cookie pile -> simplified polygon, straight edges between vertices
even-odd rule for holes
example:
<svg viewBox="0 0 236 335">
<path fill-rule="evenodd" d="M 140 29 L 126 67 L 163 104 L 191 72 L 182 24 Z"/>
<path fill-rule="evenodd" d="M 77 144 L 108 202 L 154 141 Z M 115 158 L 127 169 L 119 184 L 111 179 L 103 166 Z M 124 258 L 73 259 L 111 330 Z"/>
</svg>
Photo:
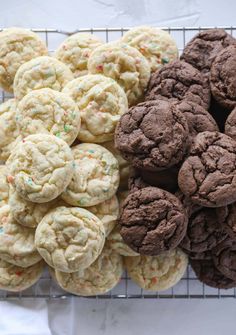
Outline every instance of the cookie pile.
<svg viewBox="0 0 236 335">
<path fill-rule="evenodd" d="M 179 61 L 176 43 L 167 32 L 152 27 L 139 27 L 129 30 L 118 42 L 104 43 L 94 35 L 78 33 L 66 39 L 50 57 L 44 42 L 35 34 L 25 29 L 9 28 L 0 33 L 0 84 L 3 89 L 14 94 L 13 98 L 0 105 L 0 239 L 0 289 L 15 291 L 26 289 L 38 280 L 46 264 L 52 276 L 63 289 L 74 294 L 87 296 L 105 293 L 113 288 L 120 280 L 125 268 L 133 281 L 142 288 L 156 291 L 165 290 L 176 284 L 184 274 L 190 257 L 192 266 L 200 280 L 215 287 L 236 287 L 234 259 L 235 237 L 234 213 L 236 206 L 235 178 L 236 174 L 235 163 L 236 147 L 234 138 L 235 112 L 230 113 L 225 126 L 225 134 L 219 132 L 229 110 L 234 108 L 235 95 L 233 78 L 234 60 L 236 41 L 222 30 L 211 30 L 197 35 L 186 47 Z M 217 117 L 219 109 L 224 116 Z"/>
</svg>

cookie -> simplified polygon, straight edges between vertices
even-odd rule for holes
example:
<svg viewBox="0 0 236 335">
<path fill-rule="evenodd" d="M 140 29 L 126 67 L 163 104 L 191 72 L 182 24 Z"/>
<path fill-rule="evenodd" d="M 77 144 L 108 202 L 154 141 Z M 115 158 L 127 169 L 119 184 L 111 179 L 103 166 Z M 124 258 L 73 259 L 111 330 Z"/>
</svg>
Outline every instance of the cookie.
<svg viewBox="0 0 236 335">
<path fill-rule="evenodd" d="M 39 262 L 26 268 L 24 268 L 8 263 L 5 261 L 0 259 L 0 290 L 4 290 L 14 292 L 19 292 L 24 290 L 30 287 L 36 283 L 42 275 L 44 266 L 44 262 L 42 261 Z"/>
<path fill-rule="evenodd" d="M 46 203 L 40 204 L 31 202 L 24 199 L 20 196 L 12 186 L 10 186 L 9 195 L 9 201 L 8 203 L 10 207 L 10 210 L 11 214 L 16 221 L 20 224 L 27 227 L 32 228 L 36 228 L 39 223 L 47 212 L 55 206 L 55 200 Z"/>
<path fill-rule="evenodd" d="M 134 167 L 154 171 L 163 170 L 175 165 L 181 161 L 185 153 L 188 141 L 188 128 L 187 121 L 183 114 L 179 112 L 176 103 L 167 101 L 155 100 L 157 101 L 147 101 L 130 108 L 128 112 L 122 115 L 115 132 L 115 145 L 120 151 L 123 157 L 127 160 L 131 162 Z"/>
<path fill-rule="evenodd" d="M 83 143 L 72 147 L 72 151 L 75 162 L 74 174 L 72 180 L 66 189 L 62 194 L 62 199 L 69 204 L 73 206 L 86 207 L 94 206 L 111 198 L 116 193 L 119 183 L 119 172 L 118 163 L 114 156 L 105 148 L 96 144 Z"/>
<path fill-rule="evenodd" d="M 120 228 L 117 224 L 112 231 L 107 237 L 107 242 L 112 250 L 123 256 L 137 256 L 140 254 L 133 250 L 124 242 L 122 237 L 120 233 Z"/>
<path fill-rule="evenodd" d="M 222 29 L 211 29 L 204 31 L 200 32 L 196 35 L 186 45 L 180 58 L 195 67 L 202 72 L 208 74 L 210 70 L 212 63 L 221 50 L 232 44 L 236 44 L 236 40 L 225 31 Z"/>
<path fill-rule="evenodd" d="M 119 85 L 123 88 L 126 93 L 128 99 L 129 105 L 135 104 L 141 100 L 148 83 L 150 76 L 150 67 L 145 57 L 136 49 L 127 44 L 114 42 L 110 42 L 100 46 L 93 51 L 88 60 L 88 69 L 90 74 L 102 74 L 117 81 Z"/>
<path fill-rule="evenodd" d="M 67 65 L 73 73 L 75 78 L 82 76 L 87 75 L 88 71 L 87 66 L 88 59 L 94 49 L 103 44 L 103 41 L 98 37 L 92 34 L 86 33 L 77 33 L 70 36 L 62 42 L 62 43 L 57 49 L 54 54 L 56 58 Z"/>
<path fill-rule="evenodd" d="M 236 281 L 230 279 L 220 272 L 215 266 L 212 259 L 204 260 L 191 260 L 190 258 L 190 263 L 198 279 L 205 284 L 214 288 L 223 289 L 227 289 L 231 288 L 236 287 Z"/>
<path fill-rule="evenodd" d="M 227 237 L 227 235 L 224 226 L 227 218 L 228 212 L 227 207 L 213 208 L 207 208 L 199 207 L 198 210 L 193 211 L 189 217 L 186 235 L 180 244 L 181 248 L 190 252 L 197 253 L 202 253 L 213 249 L 214 248 Z"/>
<path fill-rule="evenodd" d="M 34 241 L 35 230 L 20 225 L 15 221 L 10 213 L 10 209 L 8 205 L 1 207 L 0 210 L 0 258 L 5 261 L 18 266 L 26 268 L 40 261 L 41 257 L 37 251 L 35 246 Z"/>
<path fill-rule="evenodd" d="M 236 283 L 236 241 L 229 238 L 227 239 L 226 239 L 215 247 L 212 253 L 213 260 L 214 264 L 219 271 L 228 278 L 233 279 Z"/>
<path fill-rule="evenodd" d="M 91 212 L 99 218 L 102 222 L 104 226 L 105 232 L 105 236 L 108 236 L 111 232 L 116 224 L 119 214 L 119 203 L 117 197 L 114 195 L 113 197 L 101 203 L 91 207 L 88 207 L 87 210 Z"/>
<path fill-rule="evenodd" d="M 0 161 L 4 162 L 7 160 L 16 144 L 16 139 L 20 136 L 19 131 L 17 127 L 16 120 L 16 103 L 15 99 L 10 99 L 0 104 Z"/>
<path fill-rule="evenodd" d="M 17 106 L 16 118 L 18 127 L 22 136 L 26 137 L 29 135 L 41 133 L 42 134 L 49 134 L 54 135 L 60 138 L 70 145 L 73 143 L 77 136 L 80 128 L 80 114 L 77 105 L 70 97 L 63 93 L 48 88 L 44 88 L 39 90 L 31 91 L 21 100 Z"/>
<path fill-rule="evenodd" d="M 109 247 L 110 246 L 106 244 L 102 252 L 91 266 L 73 273 L 64 273 L 56 270 L 56 278 L 59 284 L 64 290 L 77 295 L 84 296 L 91 296 L 96 295 L 103 294 L 109 291 L 118 284 L 121 278 L 123 271 L 123 261 L 122 256 L 117 253 Z"/>
<path fill-rule="evenodd" d="M 130 166 L 129 162 L 122 157 L 118 149 L 115 148 L 115 145 L 113 141 L 109 141 L 109 142 L 102 143 L 102 147 L 103 146 L 112 153 L 117 160 L 118 161 L 120 177 L 119 189 L 122 190 L 127 190 L 128 186 L 128 180 L 130 172 Z"/>
<path fill-rule="evenodd" d="M 9 185 L 7 181 L 7 169 L 5 165 L 0 165 L 0 207 L 7 205 L 9 196 Z"/>
<path fill-rule="evenodd" d="M 168 32 L 163 30 L 152 27 L 146 26 L 141 26 L 139 27 L 135 27 L 127 31 L 121 39 L 121 41 L 137 49 L 142 53 L 149 63 L 152 72 L 154 72 L 165 64 L 169 63 L 178 58 L 178 49 L 175 41 Z"/>
<path fill-rule="evenodd" d="M 227 219 L 226 217 L 225 224 L 225 230 L 226 230 L 228 235 L 233 239 L 236 239 L 236 204 L 235 202 L 227 206 L 228 212 Z"/>
<path fill-rule="evenodd" d="M 125 266 L 127 270 L 128 274 L 135 283 L 143 289 L 153 291 L 161 291 L 166 290 L 174 286 L 183 276 L 186 270 L 188 263 L 188 257 L 179 249 L 174 249 L 174 250 L 163 252 L 162 254 L 153 257 L 141 255 L 136 257 L 125 257 Z"/>
<path fill-rule="evenodd" d="M 236 85 L 235 81 L 236 63 L 236 44 L 227 47 L 220 52 L 215 59 L 211 67 L 210 76 L 210 83 L 212 95 L 213 95 L 217 102 L 225 108 L 231 110 L 236 106 Z"/>
<path fill-rule="evenodd" d="M 19 67 L 24 63 L 36 57 L 46 55 L 48 54 L 47 48 L 45 44 L 38 35 L 31 31 L 26 29 L 13 27 L 13 28 L 4 29 L 0 34 L 0 86 L 5 90 L 9 92 L 13 92 L 13 81 L 16 73 Z"/>
<path fill-rule="evenodd" d="M 164 251 L 176 248 L 184 237 L 187 227 L 187 217 L 180 201 L 175 196 L 168 192 L 154 187 L 147 187 L 140 190 L 130 193 L 124 202 L 119 221 L 121 228 L 120 233 L 125 242 L 129 246 L 135 251 L 147 255 L 157 255 Z"/>
<path fill-rule="evenodd" d="M 44 217 L 36 228 L 35 237 L 35 244 L 39 253 L 50 266 L 61 271 L 70 273 L 89 267 L 94 262 L 101 252 L 105 241 L 105 232 L 103 224 L 97 217 L 87 210 L 80 208 L 57 207 L 44 216 Z"/>
<path fill-rule="evenodd" d="M 15 76 L 13 85 L 14 91 L 14 95 L 17 100 L 20 100 L 28 93 L 33 90 L 37 90 L 43 88 L 50 88 L 57 91 L 62 91 L 66 84 L 73 79 L 73 75 L 69 68 L 65 64 L 54 58 L 47 56 L 41 56 L 43 57 L 38 57 L 27 62 L 20 66 Z"/>
<path fill-rule="evenodd" d="M 198 134 L 195 138 L 188 157 L 184 162 L 180 169 L 178 177 L 178 183 L 180 188 L 185 195 L 190 198 L 192 202 L 207 207 L 218 207 L 227 205 L 234 202 L 236 199 L 236 171 L 235 167 L 236 161 L 236 146 L 235 141 L 226 135 L 216 132 L 210 132 L 206 131 Z"/>
<path fill-rule="evenodd" d="M 54 199 L 62 192 L 63 192 L 70 182 L 74 171 L 73 164 L 73 155 L 68 145 L 62 140 L 53 135 L 41 134 L 34 135 L 30 135 L 18 144 L 12 153 L 7 162 L 9 169 L 8 180 L 13 186 L 19 194 L 22 197 L 26 200 L 38 203 L 48 202 Z"/>
<path fill-rule="evenodd" d="M 208 110 L 210 103 L 210 90 L 209 83 L 205 79 L 202 73 L 196 69 L 191 65 L 183 61 L 177 60 L 169 64 L 165 65 L 159 70 L 152 74 L 146 93 L 145 100 L 156 100 L 160 98 L 158 97 L 174 98 L 180 101 L 184 100 L 187 101 L 194 102 L 199 105 Z"/>
<path fill-rule="evenodd" d="M 114 135 L 116 125 L 123 113 L 127 111 L 128 107 L 128 103 L 126 95 L 123 89 L 113 79 L 100 75 L 92 75 L 90 74 L 73 80 L 67 84 L 63 90 L 63 92 L 69 95 L 76 103 L 81 114 L 81 127 L 77 138 L 82 142 L 93 143 L 101 143 L 107 141 L 112 140 Z"/>
</svg>

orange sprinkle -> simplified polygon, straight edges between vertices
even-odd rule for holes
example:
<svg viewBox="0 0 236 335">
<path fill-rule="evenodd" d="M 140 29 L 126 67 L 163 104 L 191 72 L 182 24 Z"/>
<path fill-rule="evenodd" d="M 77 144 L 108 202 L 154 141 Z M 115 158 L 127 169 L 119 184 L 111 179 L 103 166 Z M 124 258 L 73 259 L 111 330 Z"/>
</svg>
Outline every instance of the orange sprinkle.
<svg viewBox="0 0 236 335">
<path fill-rule="evenodd" d="M 153 277 L 151 280 L 152 284 L 156 284 L 158 282 L 158 278 L 157 277 Z"/>
<path fill-rule="evenodd" d="M 14 273 L 18 276 L 21 276 L 22 275 L 22 271 L 17 271 Z"/>
<path fill-rule="evenodd" d="M 103 70 L 103 65 L 101 64 L 96 66 L 96 70 L 101 71 Z"/>
<path fill-rule="evenodd" d="M 7 178 L 8 183 L 12 184 L 14 181 L 14 177 L 12 175 L 8 175 Z"/>
</svg>

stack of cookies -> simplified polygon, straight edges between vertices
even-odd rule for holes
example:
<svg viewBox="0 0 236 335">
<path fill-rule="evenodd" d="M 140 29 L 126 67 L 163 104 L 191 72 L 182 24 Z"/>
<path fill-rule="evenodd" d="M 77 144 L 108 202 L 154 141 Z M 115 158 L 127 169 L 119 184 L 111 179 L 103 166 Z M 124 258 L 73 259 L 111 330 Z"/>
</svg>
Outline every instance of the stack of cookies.
<svg viewBox="0 0 236 335">
<path fill-rule="evenodd" d="M 124 269 L 141 288 L 157 291 L 168 289 L 177 283 L 185 272 L 189 260 L 199 279 L 212 286 L 226 288 L 236 286 L 235 264 L 236 227 L 234 223 L 236 166 L 236 129 L 236 90 L 234 79 L 236 40 L 222 30 L 216 29 L 198 34 L 186 47 L 179 61 L 176 43 L 167 32 L 152 27 L 138 27 L 130 30 L 118 42 L 104 43 L 94 35 L 77 33 L 67 38 L 50 57 L 45 44 L 36 34 L 25 29 L 11 28 L 0 32 L 0 86 L 15 96 L 0 105 L 0 238 L 0 289 L 20 291 L 34 284 L 42 274 L 43 269 L 46 264 L 52 276 L 63 289 L 74 294 L 87 296 L 106 293 L 120 281 Z"/>
</svg>

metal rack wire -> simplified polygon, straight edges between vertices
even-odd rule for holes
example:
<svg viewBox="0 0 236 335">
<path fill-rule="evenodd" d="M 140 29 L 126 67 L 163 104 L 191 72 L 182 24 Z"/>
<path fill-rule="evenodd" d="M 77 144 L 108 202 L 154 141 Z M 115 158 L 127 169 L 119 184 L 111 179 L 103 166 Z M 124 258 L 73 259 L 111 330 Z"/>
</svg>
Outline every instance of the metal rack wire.
<svg viewBox="0 0 236 335">
<path fill-rule="evenodd" d="M 87 297 L 87 299 L 133 299 L 137 298 L 145 299 L 178 298 L 182 299 L 205 298 L 236 298 L 236 288 L 226 290 L 220 289 L 215 289 L 207 286 L 199 282 L 189 265 L 184 276 L 179 283 L 169 290 L 161 292 L 152 292 L 141 289 L 131 281 L 125 273 L 120 282 L 113 290 L 106 294 L 92 297 Z M 50 53 L 68 36 L 78 32 L 88 32 L 100 36 L 104 41 L 108 42 L 120 38 L 129 28 L 126 27 L 122 28 L 84 28 L 71 32 L 57 29 L 37 28 L 31 30 L 39 34 L 45 41 L 49 49 Z M 73 296 L 62 290 L 56 283 L 46 270 L 42 277 L 35 285 L 28 289 L 19 293 L 0 291 L 0 300 L 18 299 L 25 298 L 33 298 L 64 299 Z M 169 32 L 175 38 L 180 54 L 186 44 L 197 32 L 216 27 L 159 27 Z M 236 26 L 223 26 L 217 28 L 222 28 L 232 35 L 236 37 Z M 0 90 L 0 101 L 4 101 L 12 96 Z"/>
</svg>

